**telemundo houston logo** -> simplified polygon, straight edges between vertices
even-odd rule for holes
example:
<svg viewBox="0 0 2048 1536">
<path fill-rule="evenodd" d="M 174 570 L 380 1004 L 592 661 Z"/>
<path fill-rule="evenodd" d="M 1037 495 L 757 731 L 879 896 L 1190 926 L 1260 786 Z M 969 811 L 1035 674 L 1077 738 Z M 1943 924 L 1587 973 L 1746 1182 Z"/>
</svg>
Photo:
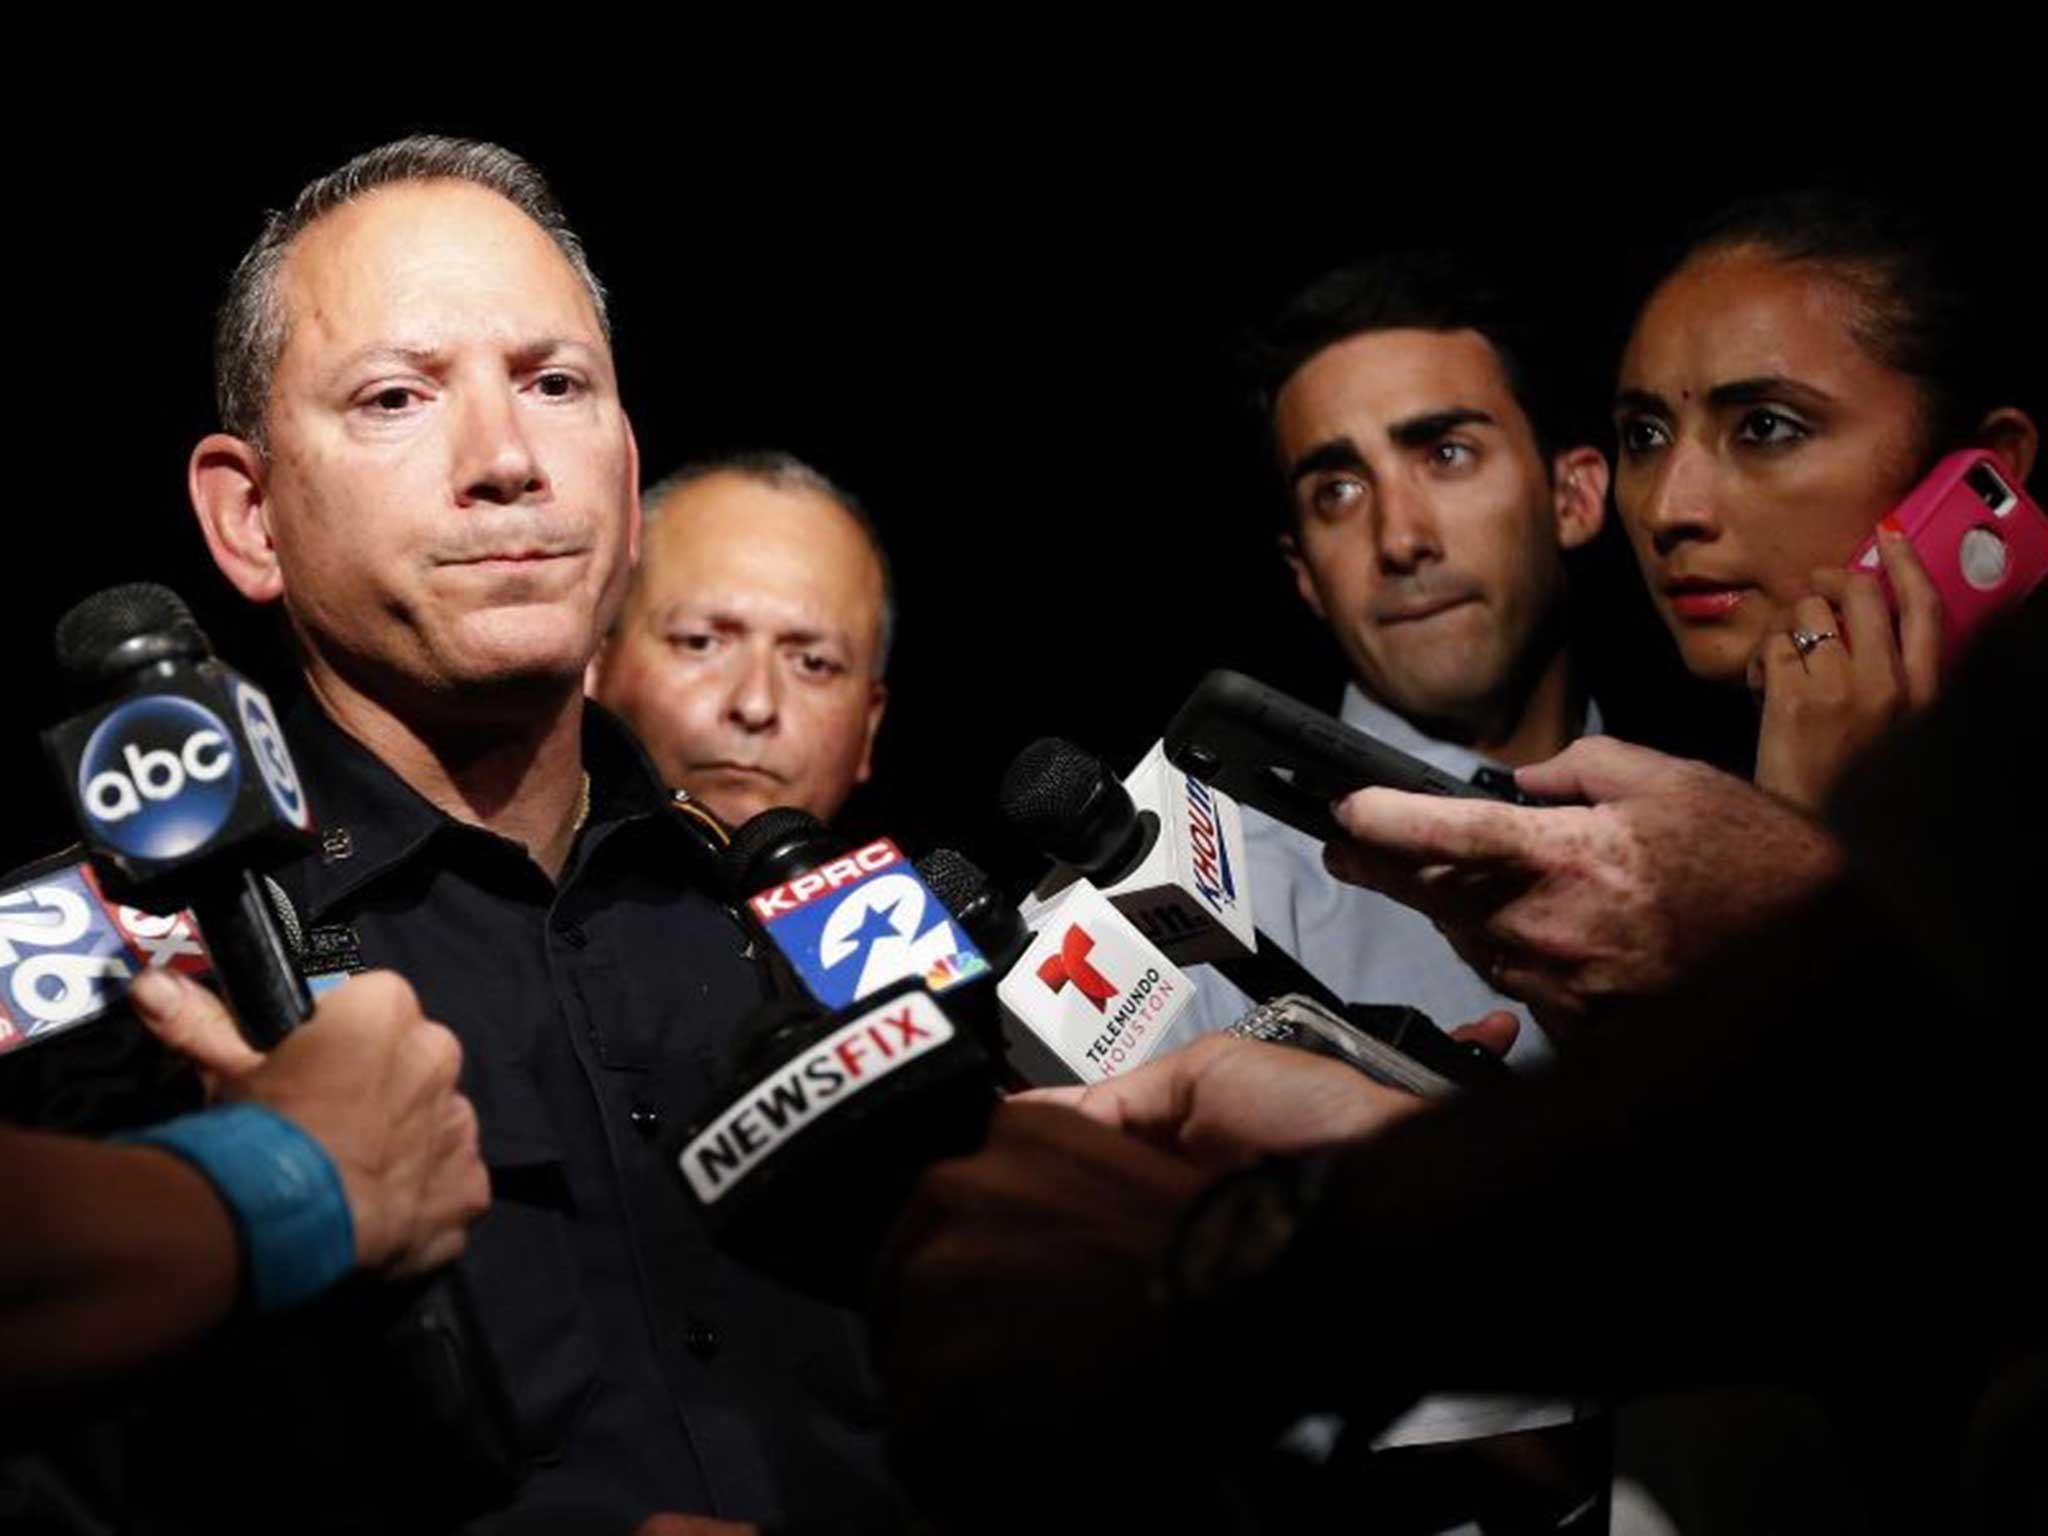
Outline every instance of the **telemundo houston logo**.
<svg viewBox="0 0 2048 1536">
<path fill-rule="evenodd" d="M 232 818 L 243 776 L 232 737 L 222 720 L 203 705 L 182 696 L 159 694 L 125 703 L 108 714 L 92 732 L 80 761 L 76 788 L 92 833 L 129 857 L 158 861 L 180 858 L 206 846 Z"/>
</svg>

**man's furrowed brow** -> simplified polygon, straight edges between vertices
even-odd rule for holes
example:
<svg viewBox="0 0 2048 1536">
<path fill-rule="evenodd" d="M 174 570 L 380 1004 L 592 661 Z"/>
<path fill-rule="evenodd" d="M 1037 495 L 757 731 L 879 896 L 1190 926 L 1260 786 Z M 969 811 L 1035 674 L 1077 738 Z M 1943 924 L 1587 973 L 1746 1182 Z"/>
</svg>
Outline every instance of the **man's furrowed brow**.
<svg viewBox="0 0 2048 1536">
<path fill-rule="evenodd" d="M 335 371 L 343 373 L 370 363 L 396 363 L 425 372 L 432 372 L 445 362 L 446 354 L 442 348 L 426 344 L 379 342 L 358 349 L 345 357 Z"/>
<path fill-rule="evenodd" d="M 1362 455 L 1353 440 L 1348 435 L 1328 440 L 1310 449 L 1294 461 L 1288 472 L 1289 483 L 1293 484 L 1312 474 L 1336 470 L 1364 470 L 1366 466 Z"/>
<path fill-rule="evenodd" d="M 1499 425 L 1490 412 L 1468 407 L 1449 407 L 1409 418 L 1394 424 L 1389 430 L 1389 437 L 1397 445 L 1408 448 L 1427 446 L 1438 441 L 1460 427 L 1471 425 Z"/>
</svg>

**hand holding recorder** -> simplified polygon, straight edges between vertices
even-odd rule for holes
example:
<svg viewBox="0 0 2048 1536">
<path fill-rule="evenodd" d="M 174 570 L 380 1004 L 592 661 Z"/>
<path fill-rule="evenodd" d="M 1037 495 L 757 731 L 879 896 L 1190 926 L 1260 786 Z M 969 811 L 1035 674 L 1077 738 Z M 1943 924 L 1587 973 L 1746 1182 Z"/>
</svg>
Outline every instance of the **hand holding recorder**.
<svg viewBox="0 0 2048 1536">
<path fill-rule="evenodd" d="M 1325 851 L 1331 872 L 1427 912 L 1493 985 L 1537 1007 L 1547 1028 L 1568 1025 L 1606 1003 L 1661 992 L 1729 935 L 1756 924 L 1817 888 L 1839 867 L 1837 847 L 1820 826 L 1739 780 L 1705 765 L 1594 736 L 1516 775 L 1523 788 L 1546 798 L 1584 801 L 1574 805 L 1520 806 L 1365 789 L 1335 808 L 1350 837 Z"/>
</svg>

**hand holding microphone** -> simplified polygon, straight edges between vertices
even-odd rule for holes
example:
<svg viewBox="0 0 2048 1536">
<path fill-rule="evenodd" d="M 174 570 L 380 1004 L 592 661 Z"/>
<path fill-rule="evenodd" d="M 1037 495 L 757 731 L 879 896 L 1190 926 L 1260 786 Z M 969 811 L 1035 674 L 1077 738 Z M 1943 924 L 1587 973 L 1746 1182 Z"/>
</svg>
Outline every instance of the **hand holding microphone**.
<svg viewBox="0 0 2048 1536">
<path fill-rule="evenodd" d="M 354 1268 L 399 1278 L 423 1274 L 452 1262 L 465 1247 L 467 1229 L 489 1206 L 489 1178 L 480 1158 L 475 1110 L 456 1087 L 462 1051 L 451 1031 L 426 1019 L 410 986 L 392 972 L 365 973 L 323 995 L 310 1021 L 266 1056 L 246 1044 L 219 1000 L 198 983 L 154 969 L 138 977 L 129 994 L 136 1014 L 154 1034 L 209 1075 L 216 1103 L 258 1103 L 287 1118 L 317 1141 L 340 1177 L 351 1224 Z"/>
</svg>

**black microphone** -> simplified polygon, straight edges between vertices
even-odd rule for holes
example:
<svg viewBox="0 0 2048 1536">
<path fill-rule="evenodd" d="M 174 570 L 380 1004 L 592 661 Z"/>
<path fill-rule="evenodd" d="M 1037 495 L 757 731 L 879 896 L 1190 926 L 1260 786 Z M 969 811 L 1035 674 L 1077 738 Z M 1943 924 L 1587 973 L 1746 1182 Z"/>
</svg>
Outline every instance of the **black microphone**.
<svg viewBox="0 0 2048 1536">
<path fill-rule="evenodd" d="M 181 598 L 161 585 L 138 583 L 104 590 L 78 603 L 57 625 L 54 648 L 65 680 L 81 709 L 43 734 L 101 882 L 116 899 L 162 915 L 190 907 L 242 1034 L 258 1049 L 271 1048 L 311 1016 L 311 998 L 262 882 L 262 871 L 302 855 L 314 844 L 312 810 L 267 695 L 220 662 Z M 418 1457 L 434 1506 L 461 1515 L 501 1500 L 516 1484 L 523 1462 L 504 1385 L 478 1334 L 472 1303 L 458 1273 L 448 1270 L 412 1289 L 352 1298 L 376 1316 L 401 1297 L 403 1309 L 377 1337 L 375 1389 L 394 1428 L 392 1444 Z"/>
<path fill-rule="evenodd" d="M 796 807 L 769 807 L 735 828 L 723 856 L 731 894 L 739 901 L 774 885 L 793 881 L 847 851 L 847 841 L 811 813 Z"/>
<path fill-rule="evenodd" d="M 996 976 L 1007 973 L 1031 942 L 1031 931 L 1015 903 L 1006 899 L 991 877 L 957 850 L 941 847 L 916 860 L 916 868 L 927 885 L 954 916 L 989 961 Z"/>
</svg>

